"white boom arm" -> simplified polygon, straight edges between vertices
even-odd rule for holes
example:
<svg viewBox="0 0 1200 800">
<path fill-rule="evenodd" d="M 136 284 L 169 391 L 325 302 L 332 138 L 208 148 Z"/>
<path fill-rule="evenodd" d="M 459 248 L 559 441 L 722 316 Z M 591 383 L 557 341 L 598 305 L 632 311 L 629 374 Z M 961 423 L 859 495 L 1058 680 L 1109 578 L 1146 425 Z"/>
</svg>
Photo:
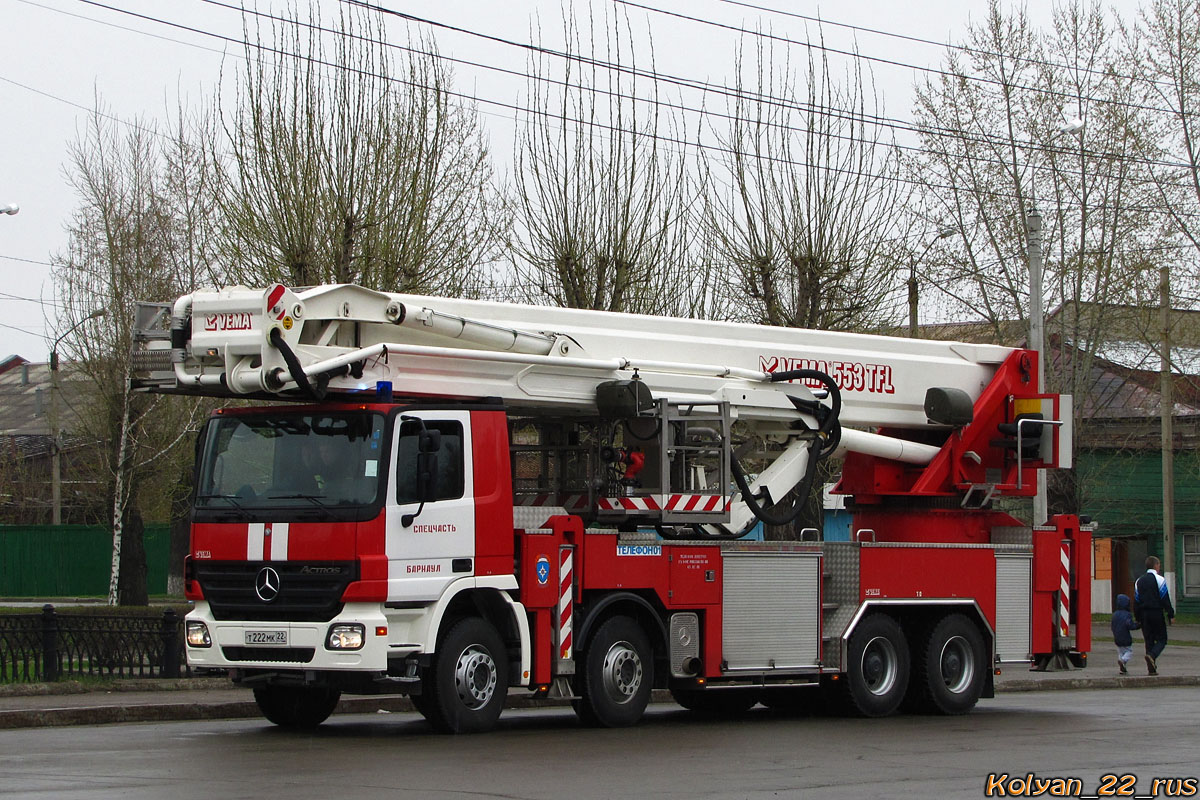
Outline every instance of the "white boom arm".
<svg viewBox="0 0 1200 800">
<path fill-rule="evenodd" d="M 278 285 L 264 289 L 237 288 L 196 292 L 175 302 L 172 325 L 185 334 L 171 353 L 171 374 L 158 369 L 147 383 L 164 389 L 204 394 L 277 394 L 296 387 L 281 350 L 270 341 L 274 330 L 296 355 L 306 375 L 314 377 L 345 365 L 362 365 L 361 376 L 343 375 L 329 380 L 330 391 L 370 390 L 379 381 L 392 381 L 408 395 L 455 397 L 497 397 L 517 408 L 594 409 L 597 382 L 639 375 L 656 397 L 680 403 L 729 402 L 735 419 L 795 421 L 796 411 L 788 396 L 811 400 L 814 393 L 800 384 L 769 383 L 769 373 L 808 367 L 830 374 L 842 388 L 841 423 L 848 427 L 928 427 L 923 405 L 928 386 L 958 388 L 975 399 L 1011 350 L 1004 347 L 696 320 L 382 293 L 350 285 L 324 286 L 295 292 Z M 911 444 L 873 444 L 851 432 L 846 447 L 878 447 L 903 460 L 923 458 Z M 150 349 L 168 349 L 167 341 L 150 342 Z"/>
<path fill-rule="evenodd" d="M 262 289 L 233 288 L 198 292 L 180 298 L 171 310 L 171 333 L 143 334 L 139 362 L 149 377 L 141 386 L 166 391 L 216 395 L 295 396 L 300 384 L 324 382 L 329 392 L 371 392 L 382 381 L 392 382 L 404 397 L 498 398 L 515 411 L 597 412 L 597 385 L 616 379 L 640 378 L 654 397 L 679 406 L 728 404 L 729 417 L 788 445 L 769 467 L 749 482 L 749 491 L 781 499 L 808 471 L 809 447 L 792 426 L 799 417 L 811 431 L 819 426 L 809 411 L 828 395 L 819 383 L 772 382 L 771 373 L 810 368 L 829 375 L 841 387 L 841 448 L 916 464 L 928 463 L 940 448 L 867 432 L 862 427 L 928 428 L 924 394 L 931 385 L 962 390 L 974 401 L 1011 350 L 1003 347 L 695 320 L 382 293 L 351 285 L 323 286 L 295 292 L 278 285 Z M 737 492 L 731 499 L 729 531 L 746 530 L 754 519 Z"/>
</svg>

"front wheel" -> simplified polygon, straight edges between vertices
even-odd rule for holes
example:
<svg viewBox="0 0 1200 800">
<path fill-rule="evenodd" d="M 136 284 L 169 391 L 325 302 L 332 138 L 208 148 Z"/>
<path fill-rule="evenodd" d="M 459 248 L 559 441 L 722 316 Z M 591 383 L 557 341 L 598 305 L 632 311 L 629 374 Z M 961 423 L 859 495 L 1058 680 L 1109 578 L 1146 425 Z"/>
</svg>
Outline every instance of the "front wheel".
<svg viewBox="0 0 1200 800">
<path fill-rule="evenodd" d="M 445 733 L 472 733 L 490 730 L 496 725 L 507 695 L 508 681 L 507 657 L 500 636 L 491 624 L 479 617 L 470 617 L 455 623 L 443 637 L 426 678 L 422 699 L 413 703 L 437 731 Z"/>
<path fill-rule="evenodd" d="M 632 725 L 639 721 L 649 701 L 653 680 L 653 654 L 647 637 L 638 624 L 630 617 L 618 616 L 605 621 L 590 640 L 584 657 L 585 667 L 580 684 L 581 698 L 575 707 L 583 722 L 603 727 L 622 727 Z"/>
<path fill-rule="evenodd" d="M 876 613 L 863 618 L 849 641 L 845 686 L 846 697 L 852 710 L 865 717 L 882 717 L 894 713 L 903 701 L 909 680 L 910 656 L 907 641 L 899 624 L 891 617 L 882 613 Z"/>
<path fill-rule="evenodd" d="M 986 677 L 987 657 L 983 638 L 976 626 L 963 614 L 951 614 L 936 624 L 918 652 L 916 669 L 912 679 L 913 705 L 917 710 L 948 715 L 964 714 L 973 708 L 981 695 Z"/>
<path fill-rule="evenodd" d="M 260 711 L 267 720 L 282 727 L 306 730 L 316 728 L 330 716 L 340 699 L 340 692 L 331 689 L 319 687 L 276 685 L 262 685 L 254 688 L 253 694 Z"/>
</svg>

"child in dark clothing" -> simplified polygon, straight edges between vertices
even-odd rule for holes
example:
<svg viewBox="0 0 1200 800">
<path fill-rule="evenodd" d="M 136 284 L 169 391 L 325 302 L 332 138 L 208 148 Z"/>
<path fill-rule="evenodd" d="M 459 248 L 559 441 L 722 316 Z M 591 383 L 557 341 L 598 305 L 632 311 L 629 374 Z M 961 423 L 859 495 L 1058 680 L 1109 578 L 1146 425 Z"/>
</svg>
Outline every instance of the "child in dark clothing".
<svg viewBox="0 0 1200 800">
<path fill-rule="evenodd" d="M 1130 609 L 1130 597 L 1124 594 L 1118 594 L 1116 603 L 1117 607 L 1112 616 L 1111 627 L 1118 653 L 1118 666 L 1121 674 L 1127 674 L 1127 664 L 1132 657 L 1133 652 L 1131 631 L 1140 629 L 1141 625 L 1133 619 Z"/>
</svg>

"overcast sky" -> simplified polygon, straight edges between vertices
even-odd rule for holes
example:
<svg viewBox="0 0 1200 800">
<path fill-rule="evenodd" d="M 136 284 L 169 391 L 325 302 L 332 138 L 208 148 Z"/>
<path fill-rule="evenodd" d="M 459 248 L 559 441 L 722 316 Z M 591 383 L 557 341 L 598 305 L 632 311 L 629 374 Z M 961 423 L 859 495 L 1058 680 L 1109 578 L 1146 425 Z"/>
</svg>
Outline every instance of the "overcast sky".
<svg viewBox="0 0 1200 800">
<path fill-rule="evenodd" d="M 53 340 L 56 291 L 51 278 L 50 257 L 66 249 L 65 225 L 76 202 L 63 170 L 68 146 L 99 95 L 110 114 L 128 122 L 141 117 L 165 120 L 180 101 L 197 106 L 213 97 L 224 61 L 227 71 L 242 62 L 239 47 L 202 31 L 240 41 L 243 27 L 238 13 L 201 0 L 0 0 L 0 205 L 17 202 L 21 210 L 15 217 L 0 214 L 0 358 L 13 353 L 44 362 Z M 961 40 L 968 21 L 982 19 L 986 0 L 850 0 L 821 4 L 807 0 L 745 0 L 750 4 L 940 42 Z M 730 81 L 738 32 L 615 3 L 611 0 L 592 0 L 597 13 L 624 7 L 635 29 L 652 32 L 657 71 L 717 83 Z M 382 6 L 441 23 L 520 42 L 531 42 L 531 28 L 540 25 L 543 44 L 561 45 L 561 4 L 555 0 L 378 0 Z M 816 38 L 814 23 L 716 0 L 636 0 L 643 5 L 718 22 L 733 28 L 765 29 L 800 42 Z M 434 35 L 442 54 L 519 71 L 526 67 L 526 51 L 463 33 L 395 20 L 389 23 L 389 41 L 406 43 L 410 31 Z M 940 49 L 911 41 L 828 25 L 822 29 L 827 47 L 846 49 L 856 45 L 862 54 L 922 66 L 939 66 L 944 54 Z M 499 103 L 520 104 L 525 82 L 484 69 L 459 65 L 454 68 L 456 90 Z M 877 61 L 870 64 L 889 116 L 910 120 L 911 85 L 919 72 Z M 514 111 L 495 105 L 481 104 L 499 170 L 506 171 L 511 154 Z M 321 0 L 322 15 L 331 20 L 337 13 L 337 0 Z M 164 20 L 193 30 L 173 27 L 112 9 Z M 1048 13 L 1036 2 L 1035 20 L 1045 23 Z M 797 63 L 808 57 L 801 46 L 791 56 Z M 260 10 L 281 4 L 259 0 Z"/>
</svg>

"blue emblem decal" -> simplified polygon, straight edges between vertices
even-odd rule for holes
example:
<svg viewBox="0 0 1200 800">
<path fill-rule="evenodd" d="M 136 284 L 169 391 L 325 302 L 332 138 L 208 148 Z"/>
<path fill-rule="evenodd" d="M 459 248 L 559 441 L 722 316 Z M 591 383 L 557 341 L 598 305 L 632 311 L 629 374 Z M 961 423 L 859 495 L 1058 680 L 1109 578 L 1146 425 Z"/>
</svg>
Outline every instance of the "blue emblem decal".
<svg viewBox="0 0 1200 800">
<path fill-rule="evenodd" d="M 544 556 L 541 556 L 536 563 L 536 571 L 538 583 L 542 585 L 546 584 L 549 578 L 550 570 L 550 566 L 548 558 Z"/>
</svg>

